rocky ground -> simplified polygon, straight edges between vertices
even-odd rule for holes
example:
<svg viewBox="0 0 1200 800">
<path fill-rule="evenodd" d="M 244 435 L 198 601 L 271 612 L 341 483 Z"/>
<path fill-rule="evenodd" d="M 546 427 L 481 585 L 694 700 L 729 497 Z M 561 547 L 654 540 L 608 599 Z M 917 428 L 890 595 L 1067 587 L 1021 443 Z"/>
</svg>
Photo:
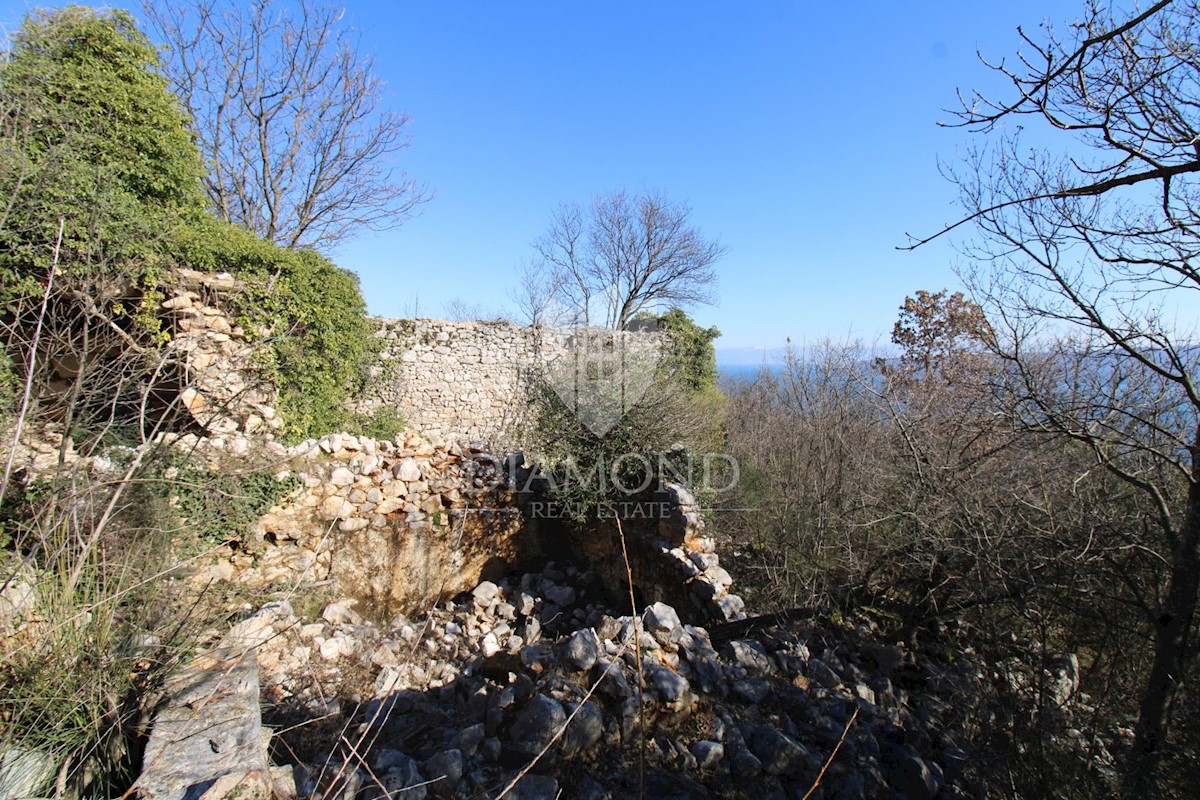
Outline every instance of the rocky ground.
<svg viewBox="0 0 1200 800">
<path fill-rule="evenodd" d="M 289 604 L 276 604 L 258 612 L 269 631 L 259 651 L 263 719 L 274 731 L 272 759 L 290 766 L 299 797 L 621 798 L 638 796 L 644 781 L 645 797 L 921 798 L 966 796 L 958 785 L 965 757 L 954 736 L 953 698 L 965 677 L 899 646 L 871 641 L 865 629 L 832 637 L 818 628 L 771 629 L 729 642 L 681 621 L 673 608 L 660 603 L 647 607 L 638 623 L 605 603 L 595 575 L 551 564 L 540 570 L 485 583 L 418 618 L 397 617 L 385 625 L 372 624 L 344 603 L 328 604 L 317 621 L 298 618 Z"/>
</svg>

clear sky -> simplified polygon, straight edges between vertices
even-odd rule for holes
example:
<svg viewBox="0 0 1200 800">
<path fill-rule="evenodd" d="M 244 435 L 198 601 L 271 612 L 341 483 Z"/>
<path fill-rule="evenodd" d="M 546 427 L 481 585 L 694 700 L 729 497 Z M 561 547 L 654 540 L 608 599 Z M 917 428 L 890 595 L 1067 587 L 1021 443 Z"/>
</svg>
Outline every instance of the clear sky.
<svg viewBox="0 0 1200 800">
<path fill-rule="evenodd" d="M 935 243 L 913 253 L 896 251 L 906 232 L 927 233 L 955 217 L 955 189 L 938 174 L 938 159 L 955 160 L 968 134 L 938 127 L 955 105 L 955 90 L 1001 86 L 976 56 L 1011 57 L 1018 47 L 1017 25 L 1033 33 L 1045 19 L 1061 26 L 1080 15 L 1081 0 L 821 3 L 681 0 L 631 1 L 389 2 L 346 0 L 346 11 L 387 85 L 388 102 L 411 115 L 411 144 L 398 163 L 436 196 L 397 230 L 361 236 L 333 253 L 338 263 L 357 272 L 372 314 L 440 316 L 451 299 L 503 310 L 516 268 L 557 203 L 617 189 L 657 189 L 692 206 L 694 224 L 729 248 L 720 265 L 719 305 L 692 310 L 699 323 L 719 326 L 724 361 L 745 357 L 745 349 L 848 336 L 885 341 L 905 294 L 959 285 L 952 268 L 958 259 L 948 243 Z M 21 0 L 0 0 L 0 21 L 11 27 L 32 4 Z"/>
</svg>

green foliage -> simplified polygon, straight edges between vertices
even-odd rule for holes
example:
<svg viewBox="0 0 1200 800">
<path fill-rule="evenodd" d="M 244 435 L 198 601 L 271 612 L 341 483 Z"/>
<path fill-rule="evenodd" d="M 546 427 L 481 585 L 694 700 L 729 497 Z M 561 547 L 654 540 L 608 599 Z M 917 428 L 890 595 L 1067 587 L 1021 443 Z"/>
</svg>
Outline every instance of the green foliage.
<svg viewBox="0 0 1200 800">
<path fill-rule="evenodd" d="M 105 567 L 99 563 L 85 564 L 84 578 L 76 587 L 69 586 L 71 559 L 60 559 L 43 572 L 37 583 L 36 612 L 44 622 L 36 626 L 36 643 L 30 641 L 33 631 L 17 631 L 0 650 L 0 747 L 14 746 L 44 753 L 68 780 L 68 796 L 117 796 L 136 775 L 136 762 L 128 745 L 139 715 L 137 697 L 151 675 L 132 642 L 144 634 L 145 606 L 105 602 L 114 587 L 101 578 Z"/>
<path fill-rule="evenodd" d="M 99 11 L 73 6 L 51 12 L 33 12 L 18 30 L 0 70 L 0 208 L 8 209 L 0 223 L 0 273 L 9 303 L 22 294 L 37 293 L 36 280 L 49 265 L 61 221 L 64 230 L 60 266 L 64 273 L 120 270 L 133 280 L 154 261 L 155 243 L 181 220 L 199 215 L 203 206 L 200 182 L 204 168 L 177 100 L 157 70 L 158 54 L 125 11 Z"/>
<path fill-rule="evenodd" d="M 278 366 L 281 411 L 289 433 L 298 436 L 318 435 L 349 426 L 353 420 L 346 407 L 347 397 L 361 387 L 365 377 L 363 369 L 369 359 L 374 340 L 356 277 L 313 251 L 298 252 L 293 269 L 281 275 L 274 293 L 262 297 L 263 308 L 269 308 L 273 299 L 277 304 L 277 319 L 284 325 L 272 339 Z"/>
<path fill-rule="evenodd" d="M 354 429 L 359 433 L 378 440 L 390 440 L 405 429 L 405 422 L 398 409 L 392 406 L 381 406 L 366 414 L 355 415 Z"/>
<path fill-rule="evenodd" d="M 549 385 L 535 387 L 538 412 L 528 436 L 527 445 L 542 473 L 554 476 L 551 492 L 555 500 L 570 508 L 574 517 L 581 522 L 603 502 L 614 498 L 621 493 L 616 485 L 639 488 L 647 479 L 645 464 L 655 465 L 658 454 L 669 450 L 674 442 L 673 429 L 663 421 L 669 419 L 650 402 L 643 402 L 626 413 L 612 429 L 600 435 L 588 428 L 571 407 L 566 404 Z"/>
<path fill-rule="evenodd" d="M 602 502 L 616 498 L 630 488 L 657 486 L 664 457 L 674 461 L 688 453 L 716 452 L 723 439 L 725 398 L 716 385 L 717 374 L 713 341 L 720 334 L 716 328 L 701 328 L 677 307 L 664 315 L 642 314 L 630 325 L 630 332 L 662 330 L 670 337 L 670 349 L 657 368 L 654 380 L 634 407 L 627 409 L 615 426 L 600 435 L 589 429 L 548 385 L 541 387 L 537 400 L 538 414 L 525 443 L 543 470 L 556 475 L 555 497 L 584 516 Z"/>
<path fill-rule="evenodd" d="M 15 409 L 14 405 L 19 394 L 18 389 L 19 383 L 12 369 L 11 358 L 4 352 L 0 350 L 0 423 L 4 422 Z"/>
<path fill-rule="evenodd" d="M 720 335 L 719 329 L 714 326 L 706 328 L 700 326 L 679 308 L 673 308 L 665 314 L 654 318 L 655 327 L 668 335 L 671 345 L 662 367 L 669 380 L 684 391 L 696 422 L 690 429 L 687 443 L 693 450 L 714 451 L 720 448 L 724 440 L 726 398 L 717 386 L 718 376 L 714 342 Z"/>
<path fill-rule="evenodd" d="M 374 337 L 356 277 L 316 252 L 287 250 L 261 239 L 241 227 L 208 218 L 179 232 L 174 241 L 174 254 L 179 263 L 204 271 L 228 271 L 247 281 L 247 290 L 235 304 L 240 323 L 270 345 L 262 366 L 279 391 L 279 410 L 286 426 L 284 434 L 293 440 L 339 430 L 357 431 L 364 425 L 384 426 L 385 420 L 373 422 L 355 417 L 347 408 L 347 399 L 363 387 L 367 366 L 378 351 L 379 341 Z"/>
<path fill-rule="evenodd" d="M 286 435 L 294 439 L 354 427 L 357 421 L 346 409 L 346 398 L 360 387 L 375 343 L 355 277 L 315 253 L 282 249 L 239 227 L 215 221 L 203 212 L 203 166 L 179 103 L 158 71 L 158 55 L 127 12 L 70 8 L 31 14 L 15 35 L 0 73 L 0 310 L 20 340 L 42 295 L 60 224 L 64 227 L 53 313 L 61 319 L 102 314 L 151 352 L 168 339 L 156 315 L 165 268 L 173 264 L 208 272 L 230 271 L 250 286 L 235 308 L 248 330 L 270 344 L 264 357 L 265 377 L 277 383 Z"/>
<path fill-rule="evenodd" d="M 253 523 L 259 519 L 271 508 L 300 486 L 300 480 L 291 475 L 279 481 L 271 471 L 243 471 L 221 470 L 214 473 L 189 464 L 179 468 L 176 476 L 168 485 L 176 510 L 203 545 L 242 539 Z"/>
<path fill-rule="evenodd" d="M 716 327 L 703 328 L 693 321 L 682 309 L 673 308 L 665 314 L 654 319 L 658 329 L 668 334 L 672 342 L 671 351 L 666 362 L 682 386 L 694 390 L 702 390 L 716 387 L 718 374 L 713 343 L 721 334 Z"/>
<path fill-rule="evenodd" d="M 198 627 L 214 621 L 191 602 L 179 608 L 178 586 L 155 578 L 170 566 L 172 531 L 155 512 L 162 502 L 143 503 L 136 489 L 147 486 L 142 481 L 91 486 L 66 473 L 21 488 L 3 498 L 5 513 L 11 513 L 14 552 L 0 554 L 0 583 L 35 588 L 23 612 L 7 619 L 0 641 L 0 751 L 15 747 L 45 753 L 64 784 L 62 797 L 111 797 L 119 795 L 136 776 L 140 758 L 136 738 L 149 710 L 143 700 L 156 694 L 168 672 L 175 668 L 184 643 L 194 642 Z M 101 527 L 97 512 L 115 492 L 126 494 L 118 512 Z"/>
</svg>

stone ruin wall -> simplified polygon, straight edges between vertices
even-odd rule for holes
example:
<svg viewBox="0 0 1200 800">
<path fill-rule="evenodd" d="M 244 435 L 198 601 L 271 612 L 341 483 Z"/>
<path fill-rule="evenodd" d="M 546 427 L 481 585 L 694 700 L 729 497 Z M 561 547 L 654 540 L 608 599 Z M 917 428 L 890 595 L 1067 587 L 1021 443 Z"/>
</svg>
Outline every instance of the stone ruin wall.
<svg viewBox="0 0 1200 800">
<path fill-rule="evenodd" d="M 532 382 L 557 369 L 542 367 L 569 352 L 563 331 L 523 328 L 504 322 L 452 322 L 424 320 L 380 320 L 378 335 L 388 341 L 360 411 L 391 405 L 404 417 L 406 431 L 390 442 L 336 433 L 280 451 L 276 458 L 304 483 L 304 489 L 261 519 L 244 553 L 231 554 L 212 576 L 260 587 L 281 583 L 330 582 L 334 594 L 357 599 L 365 610 L 412 613 L 516 567 L 556 555 L 596 568 L 613 587 L 623 583 L 616 532 L 607 528 L 570 530 L 571 526 L 530 524 L 524 504 L 527 472 L 519 455 L 509 456 L 520 443 L 520 428 L 530 419 Z M 731 580 L 720 566 L 694 499 L 681 487 L 674 487 L 665 499 L 674 514 L 643 531 L 631 523 L 634 579 L 649 600 L 668 600 L 693 619 L 733 619 L 741 615 L 741 600 L 728 592 Z M 500 479 L 497 469 L 509 472 L 508 480 Z M 554 553 L 566 541 L 566 552 Z"/>
<path fill-rule="evenodd" d="M 558 385 L 571 382 L 574 369 L 581 368 L 588 355 L 572 354 L 572 341 L 577 339 L 578 329 L 519 326 L 509 322 L 453 322 L 429 319 L 377 319 L 377 337 L 387 340 L 377 364 L 372 367 L 371 378 L 355 410 L 362 413 L 389 406 L 399 411 L 407 426 L 434 440 L 465 442 L 483 440 L 493 452 L 521 447 L 523 430 L 532 420 L 533 390 L 536 382 L 548 377 Z M 612 346 L 612 336 L 625 337 L 621 344 L 630 364 L 645 364 L 648 357 L 656 360 L 667 340 L 647 333 L 614 333 L 600 329 L 586 329 L 599 346 L 587 348 L 592 355 Z"/>
<path fill-rule="evenodd" d="M 376 336 L 387 340 L 378 364 L 372 368 L 372 378 L 356 409 L 364 413 L 386 405 L 396 408 L 408 426 L 433 439 L 485 440 L 497 444 L 514 443 L 522 426 L 529 421 L 528 397 L 535 366 L 543 358 L 541 331 L 504 322 L 452 322 L 428 319 L 380 319 Z"/>
<path fill-rule="evenodd" d="M 268 512 L 238 547 L 223 547 L 212 564 L 197 573 L 198 586 L 211 580 L 230 581 L 258 589 L 324 585 L 337 596 L 355 599 L 377 613 L 413 612 L 548 554 L 547 541 L 562 536 L 574 541 L 565 558 L 594 565 L 614 587 L 622 583 L 615 533 L 608 529 L 569 531 L 528 524 L 515 488 L 496 481 L 495 472 L 521 444 L 520 429 L 530 421 L 533 381 L 547 374 L 543 366 L 570 352 L 562 331 L 523 328 L 506 322 L 452 322 L 433 320 L 379 320 L 378 336 L 388 341 L 360 411 L 392 404 L 405 419 L 405 431 L 390 442 L 335 433 L 287 447 L 270 435 L 278 428 L 273 388 L 255 379 L 252 346 L 219 308 L 220 294 L 239 289 L 230 278 L 188 274 L 179 291 L 162 303 L 175 331 L 171 347 L 180 364 L 180 404 L 204 431 L 161 435 L 155 439 L 216 470 L 239 468 L 245 460 L 299 479 L 302 487 Z M 740 615 L 740 600 L 729 594 L 727 575 L 717 569 L 712 540 L 704 536 L 690 496 L 670 498 L 681 519 L 656 531 L 632 532 L 634 576 L 650 599 L 668 599 L 696 618 L 730 619 Z M 58 454 L 50 439 L 44 448 L 21 453 L 20 465 L 50 463 Z M 92 468 L 99 474 L 110 467 L 100 458 Z"/>
</svg>

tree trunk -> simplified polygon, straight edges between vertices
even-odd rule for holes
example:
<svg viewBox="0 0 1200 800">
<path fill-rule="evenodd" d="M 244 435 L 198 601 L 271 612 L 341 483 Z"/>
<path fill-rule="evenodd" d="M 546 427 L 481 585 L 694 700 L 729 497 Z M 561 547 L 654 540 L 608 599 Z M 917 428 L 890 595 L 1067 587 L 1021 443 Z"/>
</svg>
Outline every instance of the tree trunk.
<svg viewBox="0 0 1200 800">
<path fill-rule="evenodd" d="M 1167 711 L 1175 693 L 1182 681 L 1191 658 L 1189 639 L 1200 590 L 1200 457 L 1200 434 L 1193 446 L 1192 477 L 1184 516 L 1172 557 L 1167 595 L 1153 630 L 1155 648 L 1152 666 L 1141 697 L 1132 753 L 1125 774 L 1125 795 L 1133 797 L 1151 797 L 1158 785 L 1158 773 L 1167 727 Z"/>
</svg>

